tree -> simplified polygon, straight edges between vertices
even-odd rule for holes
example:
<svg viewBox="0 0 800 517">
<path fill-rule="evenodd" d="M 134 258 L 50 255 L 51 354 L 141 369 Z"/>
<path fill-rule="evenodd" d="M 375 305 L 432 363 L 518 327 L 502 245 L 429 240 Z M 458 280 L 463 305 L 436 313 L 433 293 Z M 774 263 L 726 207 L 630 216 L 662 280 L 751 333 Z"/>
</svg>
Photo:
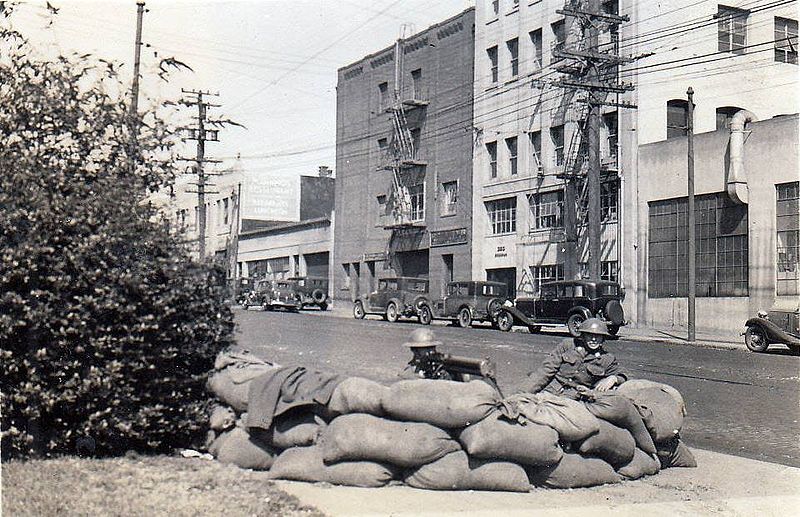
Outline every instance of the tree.
<svg viewBox="0 0 800 517">
<path fill-rule="evenodd" d="M 0 7 L 0 228 L 0 357 L 2 377 L 2 456 L 48 455 L 73 451 L 78 440 L 87 436 L 102 454 L 116 454 L 127 450 L 160 451 L 191 444 L 203 434 L 206 402 L 205 379 L 218 351 L 232 343 L 233 316 L 224 302 L 225 276 L 213 265 L 191 261 L 188 251 L 170 234 L 168 224 L 147 198 L 174 180 L 174 130 L 154 110 L 132 117 L 124 100 L 125 89 L 116 76 L 116 65 L 87 55 L 58 56 L 54 61 L 37 58 L 24 36 L 2 24 L 9 7 Z"/>
</svg>

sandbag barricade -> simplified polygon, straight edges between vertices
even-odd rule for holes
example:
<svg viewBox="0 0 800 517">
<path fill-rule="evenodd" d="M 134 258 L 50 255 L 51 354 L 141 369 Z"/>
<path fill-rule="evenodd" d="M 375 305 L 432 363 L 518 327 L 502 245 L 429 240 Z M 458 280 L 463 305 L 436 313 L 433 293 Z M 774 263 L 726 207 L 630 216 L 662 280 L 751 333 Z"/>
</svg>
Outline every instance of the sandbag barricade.
<svg viewBox="0 0 800 517">
<path fill-rule="evenodd" d="M 239 412 L 247 411 L 249 387 L 252 380 L 265 373 L 279 367 L 279 365 L 268 362 L 258 358 L 245 349 L 241 351 L 225 351 L 219 354 L 215 361 L 215 369 L 210 375 L 206 386 L 218 399 Z"/>
<path fill-rule="evenodd" d="M 210 416 L 210 451 L 218 460 L 245 468 L 270 471 L 270 478 L 377 488 L 395 480 L 413 487 L 437 490 L 492 490 L 525 492 L 533 485 L 555 488 L 591 487 L 656 474 L 661 468 L 697 466 L 693 456 L 678 435 L 685 413 L 682 396 L 672 387 L 648 381 L 631 381 L 630 387 L 576 401 L 548 393 L 520 393 L 501 400 L 497 389 L 481 381 L 462 383 L 452 381 L 417 379 L 400 381 L 388 386 L 360 377 L 340 378 L 330 385 L 327 399 L 276 412 L 269 427 L 249 426 L 247 412 L 234 420 L 247 406 L 216 407 Z M 239 389 L 259 374 L 237 383 L 259 369 L 276 367 L 245 355 L 240 366 L 228 355 L 217 366 L 214 376 L 234 366 L 223 378 Z M 238 397 L 223 390 L 216 396 L 228 405 Z M 282 386 L 277 398 L 286 395 Z"/>
</svg>

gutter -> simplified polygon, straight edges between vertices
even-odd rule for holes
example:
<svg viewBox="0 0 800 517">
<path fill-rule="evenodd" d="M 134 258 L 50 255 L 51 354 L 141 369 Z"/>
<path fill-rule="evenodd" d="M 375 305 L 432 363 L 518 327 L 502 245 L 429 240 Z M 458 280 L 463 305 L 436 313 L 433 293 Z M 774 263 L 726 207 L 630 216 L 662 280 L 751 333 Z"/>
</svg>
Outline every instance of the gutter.
<svg viewBox="0 0 800 517">
<path fill-rule="evenodd" d="M 746 172 L 744 169 L 744 150 L 745 128 L 746 124 L 756 121 L 757 117 L 752 113 L 746 110 L 740 110 L 732 117 L 730 125 L 729 156 L 729 165 L 728 176 L 726 182 L 726 191 L 733 202 L 739 204 L 748 204 L 748 188 Z"/>
</svg>

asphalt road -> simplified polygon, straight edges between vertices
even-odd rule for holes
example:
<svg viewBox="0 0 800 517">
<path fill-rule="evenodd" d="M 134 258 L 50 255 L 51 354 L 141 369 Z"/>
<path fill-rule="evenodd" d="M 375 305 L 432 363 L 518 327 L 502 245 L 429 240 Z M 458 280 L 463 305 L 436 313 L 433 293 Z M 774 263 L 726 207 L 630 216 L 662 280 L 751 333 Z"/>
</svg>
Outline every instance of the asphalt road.
<svg viewBox="0 0 800 517">
<path fill-rule="evenodd" d="M 743 350 L 724 350 L 691 346 L 636 342 L 622 339 L 607 344 L 607 348 L 615 353 L 631 378 L 644 378 L 672 385 L 682 393 L 689 411 L 681 436 L 691 446 L 800 468 L 800 358 L 778 349 L 772 353 L 753 354 Z M 412 355 L 403 345 L 411 331 L 420 326 L 414 322 L 387 323 L 379 319 L 358 320 L 331 317 L 309 311 L 301 313 L 246 311 L 236 310 L 238 344 L 268 360 L 285 365 L 299 365 L 346 375 L 358 375 L 381 381 L 394 381 Z M 499 385 L 506 395 L 524 387 L 527 372 L 537 368 L 543 359 L 566 334 L 503 333 L 488 327 L 463 329 L 435 322 L 433 328 L 443 351 L 476 358 L 490 357 L 497 364 Z"/>
</svg>

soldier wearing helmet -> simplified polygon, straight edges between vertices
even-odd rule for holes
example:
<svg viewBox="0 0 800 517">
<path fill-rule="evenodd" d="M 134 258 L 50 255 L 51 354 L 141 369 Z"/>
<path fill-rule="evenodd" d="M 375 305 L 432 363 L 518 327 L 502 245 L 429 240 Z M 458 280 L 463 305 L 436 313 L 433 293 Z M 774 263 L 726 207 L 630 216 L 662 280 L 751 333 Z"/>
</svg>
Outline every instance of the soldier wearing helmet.
<svg viewBox="0 0 800 517">
<path fill-rule="evenodd" d="M 562 341 L 546 359 L 538 370 L 529 374 L 530 382 L 528 391 L 534 393 L 544 390 L 559 395 L 577 399 L 580 392 L 592 389 L 599 391 L 607 391 L 624 382 L 627 378 L 622 372 L 615 356 L 604 349 L 603 344 L 606 338 L 611 336 L 605 322 L 597 318 L 589 318 L 578 327 L 581 337 Z"/>
</svg>

